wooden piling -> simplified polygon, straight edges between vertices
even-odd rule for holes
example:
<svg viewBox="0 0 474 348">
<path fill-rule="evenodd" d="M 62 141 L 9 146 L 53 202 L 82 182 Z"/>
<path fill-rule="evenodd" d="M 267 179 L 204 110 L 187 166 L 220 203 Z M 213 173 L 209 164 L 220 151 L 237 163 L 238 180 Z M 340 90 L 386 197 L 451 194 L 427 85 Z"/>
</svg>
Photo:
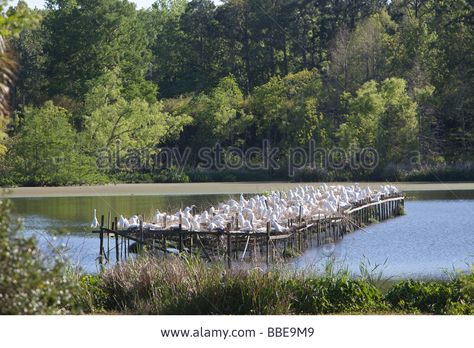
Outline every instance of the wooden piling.
<svg viewBox="0 0 474 348">
<path fill-rule="evenodd" d="M 117 232 L 114 234 L 115 240 L 115 254 L 116 262 L 118 263 L 120 261 L 119 250 L 119 234 Z M 115 230 L 114 227 L 116 226 L 114 222 L 112 230 Z"/>
<path fill-rule="evenodd" d="M 232 252 L 231 233 L 231 227 L 229 223 L 227 226 L 226 232 L 227 236 L 227 258 L 228 266 L 230 269 L 232 265 L 231 254 L 232 256 Z"/>
<path fill-rule="evenodd" d="M 104 234 L 104 215 L 101 215 L 100 232 L 100 245 L 99 262 L 101 266 L 103 264 L 103 260 L 104 252 L 103 246 L 104 240 L 103 242 Z"/>
<path fill-rule="evenodd" d="M 182 214 L 180 214 L 179 219 L 179 241 L 178 248 L 179 252 L 182 252 L 183 250 L 183 241 L 182 224 Z"/>
<path fill-rule="evenodd" d="M 269 222 L 267 222 L 266 231 L 267 229 L 266 244 L 266 263 L 268 267 L 270 262 L 269 258 L 270 252 L 270 247 L 271 229 L 271 223 Z"/>
</svg>

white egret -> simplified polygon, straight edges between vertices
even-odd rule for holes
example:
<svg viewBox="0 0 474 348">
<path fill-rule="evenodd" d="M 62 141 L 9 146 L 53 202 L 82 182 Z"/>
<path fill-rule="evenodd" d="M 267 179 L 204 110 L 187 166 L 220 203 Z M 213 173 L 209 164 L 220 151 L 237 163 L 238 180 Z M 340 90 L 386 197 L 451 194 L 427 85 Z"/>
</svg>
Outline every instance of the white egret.
<svg viewBox="0 0 474 348">
<path fill-rule="evenodd" d="M 90 228 L 95 228 L 99 227 L 99 223 L 97 217 L 97 210 L 95 209 L 94 208 L 93 219 L 90 226 L 92 227 Z"/>
</svg>

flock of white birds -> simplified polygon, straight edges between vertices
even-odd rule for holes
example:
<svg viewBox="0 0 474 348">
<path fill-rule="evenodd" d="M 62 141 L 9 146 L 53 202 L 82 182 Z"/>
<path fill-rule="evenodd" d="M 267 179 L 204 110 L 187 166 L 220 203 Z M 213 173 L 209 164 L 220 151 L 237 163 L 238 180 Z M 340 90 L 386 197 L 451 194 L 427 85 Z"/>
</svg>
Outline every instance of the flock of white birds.
<svg viewBox="0 0 474 348">
<path fill-rule="evenodd" d="M 385 197 L 399 193 L 398 189 L 391 185 L 381 185 L 379 190 L 373 191 L 368 187 L 363 188 L 356 184 L 349 186 L 329 186 L 324 184 L 317 188 L 313 186 L 300 186 L 285 193 L 281 192 L 272 192 L 267 195 L 256 195 L 247 199 L 241 194 L 239 201 L 231 199 L 224 203 L 220 203 L 217 207 L 212 207 L 198 214 L 193 215 L 193 206 L 171 213 L 157 211 L 151 223 L 143 223 L 143 227 L 152 229 L 173 228 L 178 228 L 180 223 L 183 230 L 196 231 L 215 231 L 225 229 L 229 223 L 233 223 L 234 230 L 239 230 L 243 232 L 263 232 L 267 230 L 267 223 L 270 222 L 272 231 L 279 232 L 284 232 L 289 228 L 285 226 L 290 219 L 296 220 L 300 218 L 307 220 L 333 215 L 339 211 L 348 209 L 359 204 L 378 201 Z M 141 219 L 136 215 L 126 219 L 121 215 L 117 225 L 120 230 L 139 226 Z M 95 209 L 94 219 L 90 227 L 99 227 Z"/>
</svg>

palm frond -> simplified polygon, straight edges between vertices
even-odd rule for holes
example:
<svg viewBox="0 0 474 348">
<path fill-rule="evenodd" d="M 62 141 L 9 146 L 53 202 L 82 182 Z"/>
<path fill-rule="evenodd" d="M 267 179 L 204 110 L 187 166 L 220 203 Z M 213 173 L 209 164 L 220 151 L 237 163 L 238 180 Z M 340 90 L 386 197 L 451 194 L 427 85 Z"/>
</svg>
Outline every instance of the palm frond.
<svg viewBox="0 0 474 348">
<path fill-rule="evenodd" d="M 8 49 L 4 39 L 0 34 L 0 117 L 4 117 L 9 114 L 10 108 L 10 93 L 11 87 L 14 81 L 17 64 L 11 53 Z"/>
</svg>

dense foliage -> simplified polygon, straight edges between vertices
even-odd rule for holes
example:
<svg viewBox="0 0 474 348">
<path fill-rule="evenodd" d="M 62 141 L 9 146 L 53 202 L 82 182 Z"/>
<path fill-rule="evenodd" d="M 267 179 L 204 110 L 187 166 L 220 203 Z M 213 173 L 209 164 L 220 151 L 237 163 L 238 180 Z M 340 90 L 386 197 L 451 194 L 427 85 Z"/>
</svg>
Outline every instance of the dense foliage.
<svg viewBox="0 0 474 348">
<path fill-rule="evenodd" d="M 246 172 L 244 167 L 231 173 L 215 166 L 206 172 L 196 170 L 198 149 L 220 142 L 226 156 L 235 157 L 235 150 L 261 146 L 264 139 L 281 150 L 276 159 L 283 167 L 293 146 L 307 148 L 309 144 L 326 149 L 340 148 L 346 150 L 374 147 L 379 153 L 378 167 L 368 170 L 301 167 L 294 180 L 372 178 L 405 179 L 436 178 L 449 172 L 448 179 L 473 179 L 471 170 L 459 167 L 471 161 L 474 145 L 473 4 L 465 0 L 384 1 L 226 0 L 217 5 L 211 0 L 158 0 L 150 9 L 138 9 L 127 0 L 48 0 L 46 9 L 31 11 L 24 2 L 4 12 L 2 18 L 37 18 L 27 25 L 15 26 L 15 35 L 6 36 L 10 48 L 16 52 L 19 67 L 16 87 L 13 94 L 13 113 L 7 131 L 10 137 L 0 143 L 4 154 L 0 162 L 0 184 L 66 184 L 107 180 L 217 180 L 288 179 L 288 171 Z M 71 155 L 68 180 L 60 180 L 60 174 L 33 164 L 21 165 L 33 143 L 57 144 L 59 133 L 77 143 Z M 182 165 L 163 166 L 155 160 L 164 148 L 193 149 L 182 173 Z M 44 113 L 50 111 L 60 118 L 54 132 L 39 131 L 33 142 L 27 123 L 47 122 Z M 96 166 L 108 155 L 108 166 Z"/>
<path fill-rule="evenodd" d="M 25 238 L 19 234 L 20 227 L 18 221 L 14 221 L 10 214 L 9 201 L 0 201 L 0 314 L 63 314 L 72 311 L 76 308 L 73 296 L 77 289 L 65 270 L 64 264 L 57 260 L 52 260 L 44 255 L 38 247 L 35 239 Z"/>
</svg>

